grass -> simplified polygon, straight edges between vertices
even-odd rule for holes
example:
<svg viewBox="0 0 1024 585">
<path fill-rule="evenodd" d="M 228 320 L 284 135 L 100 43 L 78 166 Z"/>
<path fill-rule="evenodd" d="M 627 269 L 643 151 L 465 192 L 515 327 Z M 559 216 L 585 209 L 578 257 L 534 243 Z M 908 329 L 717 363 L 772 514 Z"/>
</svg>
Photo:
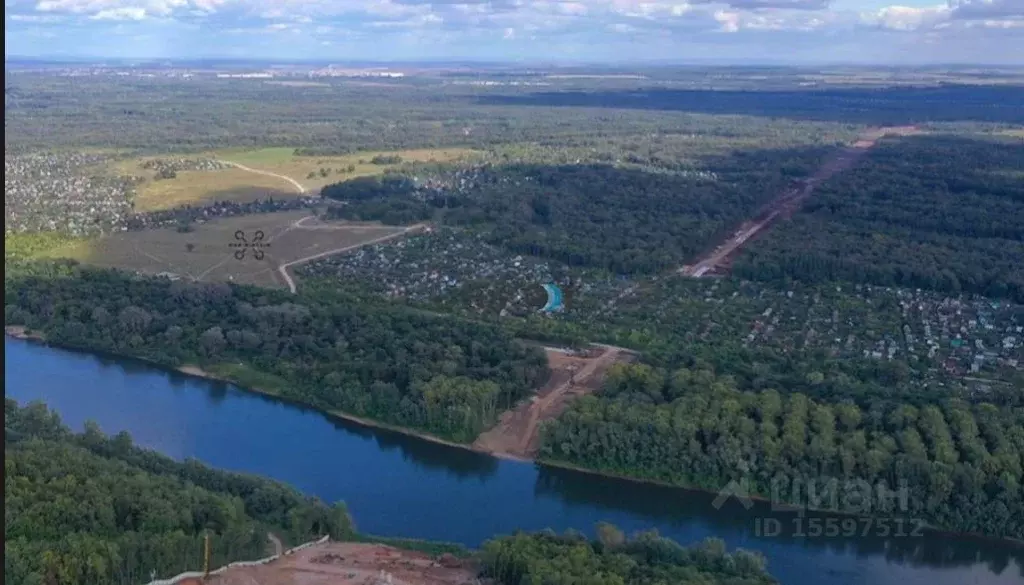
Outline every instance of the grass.
<svg viewBox="0 0 1024 585">
<path fill-rule="evenodd" d="M 222 363 L 205 366 L 204 370 L 219 378 L 231 380 L 235 385 L 253 389 L 258 389 L 261 393 L 279 396 L 283 393 L 289 384 L 286 380 L 273 374 L 262 372 L 242 363 Z"/>
<path fill-rule="evenodd" d="M 239 169 L 227 169 L 216 171 L 183 171 L 174 179 L 147 182 L 139 187 L 135 200 L 136 211 L 152 211 L 173 208 L 188 204 L 210 203 L 220 201 L 233 201 L 244 202 L 269 197 L 279 198 L 292 197 L 300 195 L 290 183 L 274 177 L 253 173 Z"/>
<path fill-rule="evenodd" d="M 88 240 L 84 238 L 77 238 L 54 232 L 37 232 L 35 233 L 13 234 L 5 234 L 5 260 L 16 259 L 14 260 L 72 257 L 78 254 L 88 246 Z"/>
<path fill-rule="evenodd" d="M 231 149 L 210 152 L 207 156 L 228 160 L 254 168 L 284 175 L 293 178 L 309 190 L 315 190 L 332 183 L 357 177 L 383 174 L 386 170 L 395 168 L 400 165 L 376 165 L 369 161 L 377 155 L 399 155 L 403 162 L 450 162 L 473 159 L 480 154 L 472 149 L 452 148 L 362 152 L 340 156 L 294 156 L 295 149 L 290 147 L 278 147 L 253 150 Z M 321 168 L 332 170 L 327 177 L 323 177 L 318 173 Z M 351 172 L 346 172 L 350 164 L 356 168 Z M 309 177 L 309 173 L 314 173 L 315 177 Z"/>
<path fill-rule="evenodd" d="M 226 281 L 270 287 L 283 287 L 284 283 L 278 272 L 279 265 L 315 254 L 365 242 L 402 229 L 367 223 L 337 222 L 316 225 L 324 229 L 298 229 L 294 224 L 310 214 L 305 211 L 250 215 L 219 219 L 196 225 L 192 232 L 182 233 L 173 228 L 117 233 L 60 249 L 64 256 L 94 265 L 132 270 L 152 274 L 166 272 L 178 277 L 201 281 Z M 264 257 L 258 261 L 249 249 L 241 260 L 233 255 L 240 249 L 229 246 L 237 242 L 234 234 L 240 230 L 250 238 L 259 230 L 265 233 Z"/>
<path fill-rule="evenodd" d="M 270 196 L 277 198 L 299 196 L 294 185 L 283 179 L 239 169 L 225 169 L 213 171 L 180 171 L 174 179 L 156 180 L 156 170 L 141 168 L 141 162 L 157 158 L 212 158 L 234 162 L 258 170 L 267 171 L 292 178 L 312 193 L 325 185 L 357 177 L 381 174 L 400 165 L 376 165 L 368 161 L 378 155 L 399 155 L 404 162 L 450 162 L 475 158 L 479 153 L 473 150 L 457 148 L 362 152 L 343 156 L 294 156 L 295 147 L 274 147 L 257 149 L 226 149 L 197 154 L 163 155 L 117 160 L 110 169 L 116 174 L 138 176 L 145 180 L 136 188 L 135 209 L 142 212 L 169 209 L 187 204 L 194 205 L 219 201 L 249 201 Z M 319 173 L 320 169 L 330 170 L 325 178 Z M 348 172 L 350 166 L 355 168 Z"/>
</svg>

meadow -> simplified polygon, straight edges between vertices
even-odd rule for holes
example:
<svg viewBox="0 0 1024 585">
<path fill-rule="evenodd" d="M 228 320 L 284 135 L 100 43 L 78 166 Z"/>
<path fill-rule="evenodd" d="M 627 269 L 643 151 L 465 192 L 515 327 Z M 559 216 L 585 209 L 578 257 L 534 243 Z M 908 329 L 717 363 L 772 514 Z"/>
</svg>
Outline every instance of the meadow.
<svg viewBox="0 0 1024 585">
<path fill-rule="evenodd" d="M 278 269 L 281 265 L 330 250 L 356 245 L 402 231 L 398 228 L 368 223 L 319 223 L 306 226 L 303 220 L 311 215 L 306 210 L 222 218 L 197 224 L 191 232 L 181 232 L 173 228 L 118 233 L 60 247 L 60 255 L 98 266 L 111 267 L 198 281 L 225 281 L 279 288 L 287 285 Z M 255 247 L 242 248 L 235 234 L 240 231 L 251 244 L 259 230 L 264 234 L 261 258 Z"/>
<path fill-rule="evenodd" d="M 184 205 L 200 205 L 224 201 L 243 202 L 270 197 L 277 199 L 315 193 L 325 185 L 358 177 L 375 175 L 399 168 L 406 163 L 446 163 L 472 160 L 478 157 L 478 151 L 460 148 L 422 149 L 391 151 L 365 151 L 341 156 L 297 156 L 293 147 L 273 147 L 256 149 L 235 148 L 188 154 L 136 157 L 116 160 L 105 172 L 118 176 L 131 176 L 139 178 L 134 199 L 135 211 L 144 212 L 172 209 Z M 237 167 L 177 171 L 173 178 L 159 178 L 157 169 L 143 167 L 148 161 L 196 158 L 238 165 Z M 377 156 L 401 162 L 382 164 L 372 162 Z"/>
</svg>

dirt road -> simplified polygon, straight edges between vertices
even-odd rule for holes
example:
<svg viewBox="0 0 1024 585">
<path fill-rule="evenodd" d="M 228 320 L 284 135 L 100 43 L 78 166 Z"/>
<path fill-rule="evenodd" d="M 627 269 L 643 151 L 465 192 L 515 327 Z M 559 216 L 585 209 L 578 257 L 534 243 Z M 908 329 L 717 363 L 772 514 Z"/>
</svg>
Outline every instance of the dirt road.
<svg viewBox="0 0 1024 585">
<path fill-rule="evenodd" d="M 278 270 L 289 289 L 292 294 L 297 293 L 297 288 L 293 279 L 288 273 L 287 269 L 292 266 L 304 263 L 324 257 L 347 252 L 361 247 L 375 244 L 390 240 L 414 232 L 422 230 L 426 228 L 426 224 L 416 224 L 406 227 L 401 231 L 386 235 L 381 237 L 336 249 L 329 250 L 295 260 L 279 265 Z M 305 218 L 292 225 L 301 229 L 323 229 L 325 228 L 302 227 L 300 223 L 309 218 Z"/>
<path fill-rule="evenodd" d="M 267 176 L 278 178 L 287 182 L 294 186 L 298 193 L 305 194 L 307 190 L 299 182 L 292 178 L 287 176 L 272 172 L 253 168 L 231 161 L 221 159 L 220 162 L 227 164 L 239 169 L 250 172 Z"/>
<path fill-rule="evenodd" d="M 881 138 L 887 135 L 908 135 L 918 133 L 917 127 L 891 127 L 872 129 L 862 134 L 855 143 L 843 149 L 824 163 L 811 177 L 800 181 L 767 206 L 754 220 L 744 222 L 731 237 L 719 245 L 710 253 L 691 265 L 684 266 L 677 271 L 681 274 L 697 278 L 718 273 L 728 265 L 729 261 L 744 244 L 781 217 L 788 216 L 795 212 L 819 184 L 835 175 L 852 167 Z"/>
<path fill-rule="evenodd" d="M 546 348 L 552 373 L 548 382 L 531 401 L 525 402 L 513 409 L 504 413 L 495 427 L 481 434 L 473 444 L 473 448 L 488 453 L 522 459 L 530 459 L 536 455 L 540 446 L 540 423 L 557 418 L 568 406 L 573 399 L 598 390 L 608 368 L 618 361 L 632 358 L 634 354 L 622 348 L 596 345 L 597 355 L 588 357 L 569 355 L 565 351 L 553 348 Z"/>
<path fill-rule="evenodd" d="M 436 559 L 426 554 L 373 544 L 329 542 L 305 549 L 262 566 L 233 568 L 209 579 L 206 585 L 468 585 L 476 583 L 476 568 L 451 557 Z"/>
<path fill-rule="evenodd" d="M 274 550 L 273 554 L 279 556 L 282 554 L 284 549 L 282 541 L 275 535 L 269 532 L 268 531 L 267 536 L 268 540 L 272 543 Z"/>
</svg>

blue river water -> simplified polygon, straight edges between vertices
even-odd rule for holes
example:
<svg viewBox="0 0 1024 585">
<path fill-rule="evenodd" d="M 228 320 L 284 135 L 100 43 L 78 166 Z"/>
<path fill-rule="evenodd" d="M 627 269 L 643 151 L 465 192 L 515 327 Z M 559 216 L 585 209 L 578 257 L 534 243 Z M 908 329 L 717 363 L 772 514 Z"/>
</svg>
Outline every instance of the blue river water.
<svg viewBox="0 0 1024 585">
<path fill-rule="evenodd" d="M 5 342 L 5 395 L 21 402 L 43 400 L 75 429 L 94 419 L 108 434 L 127 430 L 139 444 L 178 459 L 193 457 L 219 468 L 270 476 L 329 502 L 346 500 L 360 530 L 374 534 L 451 541 L 476 546 L 490 536 L 521 530 L 576 528 L 589 533 L 597 521 L 609 521 L 629 532 L 653 528 L 685 544 L 713 535 L 725 539 L 729 547 L 744 547 L 765 553 L 771 572 L 787 585 L 1024 585 L 1024 549 L 1008 543 L 938 534 L 882 538 L 810 538 L 758 535 L 758 520 L 772 516 L 787 524 L 793 519 L 757 506 L 748 511 L 733 501 L 716 511 L 711 495 L 600 477 L 577 472 L 503 460 L 342 421 L 217 382 L 192 378 L 136 362 L 68 351 L 8 338 Z"/>
</svg>

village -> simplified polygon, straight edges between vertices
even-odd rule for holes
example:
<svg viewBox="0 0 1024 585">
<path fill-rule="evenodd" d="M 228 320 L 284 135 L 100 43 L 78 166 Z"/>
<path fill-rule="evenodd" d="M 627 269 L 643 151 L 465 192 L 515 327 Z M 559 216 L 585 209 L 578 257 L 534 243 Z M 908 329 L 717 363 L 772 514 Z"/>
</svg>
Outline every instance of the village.
<svg viewBox="0 0 1024 585">
<path fill-rule="evenodd" d="M 5 190 L 5 233 L 20 233 L 38 231 L 60 231 L 79 236 L 115 231 L 125 224 L 132 212 L 133 182 L 128 178 L 99 176 L 90 171 L 108 159 L 105 155 L 76 153 L 45 153 L 25 155 L 6 155 L 4 176 Z"/>
<path fill-rule="evenodd" d="M 822 352 L 834 359 L 906 363 L 908 368 L 933 376 L 960 380 L 974 393 L 1024 377 L 1024 306 L 980 297 L 951 297 L 928 291 L 867 285 L 835 284 L 826 285 L 792 284 L 787 287 L 730 278 L 692 279 L 670 276 L 631 280 L 598 271 L 573 270 L 559 263 L 511 253 L 485 242 L 484 236 L 465 230 L 442 229 L 393 242 L 366 247 L 350 254 L 324 258 L 304 268 L 306 274 L 358 283 L 385 296 L 468 314 L 508 317 L 541 313 L 545 300 L 543 285 L 552 282 L 567 291 L 568 299 L 562 311 L 548 313 L 553 318 L 590 326 L 650 323 L 686 332 L 685 337 L 696 342 L 731 341 L 750 348 L 772 348 L 785 353 Z"/>
<path fill-rule="evenodd" d="M 360 282 L 387 297 L 422 303 L 428 302 L 457 311 L 467 310 L 479 314 L 524 315 L 539 309 L 544 305 L 542 284 L 566 281 L 566 273 L 552 263 L 537 258 L 511 254 L 496 246 L 486 243 L 482 235 L 467 231 L 442 228 L 429 233 L 410 237 L 392 243 L 378 244 L 362 248 L 349 254 L 327 257 L 312 263 L 303 269 L 306 274 Z"/>
<path fill-rule="evenodd" d="M 171 209 L 145 212 L 135 211 L 136 187 L 144 178 L 136 175 L 111 173 L 107 168 L 115 159 L 111 155 L 47 153 L 27 155 L 6 155 L 5 160 L 5 233 L 19 233 L 41 231 L 57 231 L 80 237 L 176 226 L 187 232 L 190 223 L 202 223 L 211 219 L 312 208 L 322 203 L 321 198 L 312 196 L 287 198 L 260 197 L 247 201 L 224 201 L 179 206 Z M 209 158 L 166 157 L 145 159 L 137 167 L 156 174 L 156 180 L 167 180 L 184 171 L 216 171 L 230 168 L 229 164 Z"/>
</svg>

